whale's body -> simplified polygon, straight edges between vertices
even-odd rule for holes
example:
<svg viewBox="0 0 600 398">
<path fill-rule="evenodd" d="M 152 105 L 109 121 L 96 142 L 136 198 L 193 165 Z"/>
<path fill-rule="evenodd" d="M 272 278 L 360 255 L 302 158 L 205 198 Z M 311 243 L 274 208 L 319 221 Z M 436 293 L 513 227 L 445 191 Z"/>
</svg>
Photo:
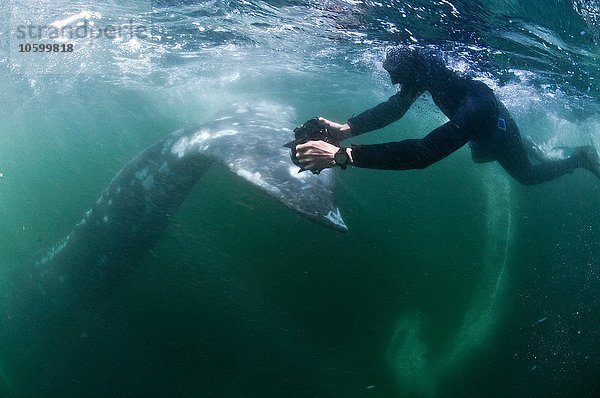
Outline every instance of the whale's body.
<svg viewBox="0 0 600 398">
<path fill-rule="evenodd" d="M 78 329 L 70 330 L 68 325 L 80 318 L 82 308 L 87 307 L 134 270 L 167 226 L 171 218 L 205 171 L 214 163 L 219 163 L 292 209 L 314 221 L 339 230 L 346 230 L 334 201 L 334 176 L 330 169 L 317 176 L 307 173 L 299 174 L 289 160 L 289 152 L 281 146 L 291 134 L 293 112 L 287 107 L 263 103 L 252 107 L 236 106 L 216 119 L 199 127 L 175 131 L 144 150 L 117 174 L 95 204 L 80 221 L 71 233 L 31 266 L 21 267 L 9 279 L 0 304 L 0 369 L 5 382 L 10 385 L 24 364 L 35 369 L 36 358 L 40 351 L 48 353 L 55 339 L 77 339 Z M 44 368 L 39 370 L 40 378 L 50 371 Z"/>
</svg>

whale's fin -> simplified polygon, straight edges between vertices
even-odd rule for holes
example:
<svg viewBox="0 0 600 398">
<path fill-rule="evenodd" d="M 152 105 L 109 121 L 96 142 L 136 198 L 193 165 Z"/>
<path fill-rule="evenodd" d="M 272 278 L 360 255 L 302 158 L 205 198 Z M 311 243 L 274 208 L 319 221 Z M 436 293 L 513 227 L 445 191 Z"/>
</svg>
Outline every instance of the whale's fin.
<svg viewBox="0 0 600 398">
<path fill-rule="evenodd" d="M 261 102 L 250 106 L 234 105 L 215 119 L 194 130 L 190 129 L 186 130 L 172 147 L 172 152 L 178 156 L 194 156 L 198 154 L 223 165 L 236 174 L 293 210 L 315 222 L 340 231 L 348 231 L 346 226 L 335 203 L 335 177 L 332 169 L 323 170 L 318 176 L 308 173 L 297 173 L 298 169 L 290 160 L 289 151 L 281 145 L 293 137 L 293 109 L 274 103 Z"/>
</svg>

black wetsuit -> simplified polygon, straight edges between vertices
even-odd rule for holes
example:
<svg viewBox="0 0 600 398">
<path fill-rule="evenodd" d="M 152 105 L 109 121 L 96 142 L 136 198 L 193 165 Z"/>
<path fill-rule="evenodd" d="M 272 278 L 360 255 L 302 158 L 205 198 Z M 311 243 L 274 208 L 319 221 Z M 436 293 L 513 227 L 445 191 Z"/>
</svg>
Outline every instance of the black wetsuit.
<svg viewBox="0 0 600 398">
<path fill-rule="evenodd" d="M 418 78 L 403 83 L 400 91 L 385 102 L 348 120 L 353 135 L 357 135 L 381 128 L 401 118 L 419 96 L 426 91 L 430 93 L 434 102 L 450 120 L 421 139 L 412 139 L 382 144 L 353 146 L 352 154 L 354 163 L 357 167 L 400 170 L 411 169 L 422 169 L 444 158 L 463 146 L 470 142 L 474 160 L 491 161 L 496 159 L 510 175 L 523 184 L 530 185 L 541 183 L 571 172 L 582 164 L 581 157 L 576 155 L 562 160 L 546 160 L 538 164 L 532 164 L 529 159 L 529 150 L 523 143 L 517 126 L 505 107 L 495 96 L 492 90 L 484 83 L 460 76 L 445 67 L 440 60 L 430 59 L 426 64 L 425 70 L 419 72 Z"/>
</svg>

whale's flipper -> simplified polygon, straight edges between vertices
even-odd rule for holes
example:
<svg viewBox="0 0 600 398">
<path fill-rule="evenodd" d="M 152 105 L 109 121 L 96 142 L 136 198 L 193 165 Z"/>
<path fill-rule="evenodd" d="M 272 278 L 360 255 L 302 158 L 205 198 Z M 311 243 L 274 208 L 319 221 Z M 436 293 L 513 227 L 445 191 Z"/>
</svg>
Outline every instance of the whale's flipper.
<svg viewBox="0 0 600 398">
<path fill-rule="evenodd" d="M 308 173 L 298 173 L 298 168 L 289 160 L 289 151 L 281 145 L 293 136 L 293 109 L 276 104 L 263 102 L 251 106 L 235 105 L 213 121 L 205 124 L 198 129 L 187 129 L 172 146 L 171 151 L 180 158 L 199 154 L 223 165 L 239 176 L 256 186 L 288 207 L 317 223 L 341 231 L 348 231 L 346 226 L 335 203 L 334 189 L 335 185 L 333 169 L 323 170 L 319 176 Z"/>
</svg>

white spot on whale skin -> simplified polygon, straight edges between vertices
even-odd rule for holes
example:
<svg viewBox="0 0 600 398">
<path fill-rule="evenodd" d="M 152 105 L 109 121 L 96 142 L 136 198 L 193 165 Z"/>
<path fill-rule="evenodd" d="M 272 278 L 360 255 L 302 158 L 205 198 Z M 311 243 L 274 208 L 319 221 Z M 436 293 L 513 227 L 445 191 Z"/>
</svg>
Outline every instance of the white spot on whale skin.
<svg viewBox="0 0 600 398">
<path fill-rule="evenodd" d="M 153 175 L 149 175 L 143 180 L 142 185 L 145 190 L 151 190 L 151 189 L 154 184 L 154 179 Z"/>
<path fill-rule="evenodd" d="M 259 186 L 264 186 L 266 183 L 259 172 L 255 172 L 253 173 L 247 170 L 241 169 L 237 171 L 238 175 L 254 183 Z M 230 163 L 230 167 L 234 166 Z"/>
<path fill-rule="evenodd" d="M 253 172 L 244 169 L 240 169 L 236 171 L 237 175 L 241 177 L 264 190 L 264 191 L 268 192 L 277 197 L 281 195 L 281 190 L 277 187 L 265 180 L 262 175 L 258 172 L 251 173 Z M 229 166 L 233 168 L 233 164 Z"/>
<path fill-rule="evenodd" d="M 92 213 L 92 209 L 89 209 L 81 220 L 77 225 L 80 226 L 86 224 L 88 219 Z"/>
<path fill-rule="evenodd" d="M 103 218 L 103 222 L 106 223 L 109 221 L 108 215 L 107 217 L 106 214 Z"/>
<path fill-rule="evenodd" d="M 112 199 L 109 199 L 109 200 L 107 204 L 108 206 L 112 206 L 113 202 Z"/>
<path fill-rule="evenodd" d="M 239 134 L 239 132 L 238 130 L 230 129 L 225 129 L 227 130 L 222 130 L 213 134 L 212 137 L 213 138 L 218 138 L 226 136 L 230 136 Z"/>
<path fill-rule="evenodd" d="M 305 180 L 307 176 L 309 176 L 308 172 L 299 172 L 300 169 L 296 166 L 290 166 L 289 168 L 289 172 L 291 176 L 297 179 L 301 180 Z"/>
<path fill-rule="evenodd" d="M 137 179 L 142 180 L 147 176 L 149 171 L 149 167 L 146 167 L 140 171 L 136 172 L 135 174 Z"/>
<path fill-rule="evenodd" d="M 71 237 L 71 235 L 68 235 L 67 237 L 63 239 L 60 243 L 53 247 L 36 265 L 41 265 L 45 264 L 49 262 L 58 254 L 65 248 Z"/>
<path fill-rule="evenodd" d="M 191 137 L 183 137 L 176 142 L 171 149 L 171 153 L 180 158 L 184 156 L 190 151 L 195 149 L 197 152 L 198 148 L 204 149 L 208 148 L 208 142 L 223 137 L 239 134 L 239 130 L 230 129 L 226 129 L 214 132 L 207 129 L 204 129 L 197 132 Z M 204 146 L 199 146 L 204 144 Z"/>
<path fill-rule="evenodd" d="M 177 141 L 172 147 L 171 149 L 171 153 L 175 155 L 179 158 L 182 158 L 185 154 L 186 151 L 189 147 L 189 138 L 187 137 L 183 137 Z"/>
<path fill-rule="evenodd" d="M 168 162 L 164 162 L 159 169 L 159 172 L 164 174 L 169 173 L 171 173 L 171 171 L 167 163 Z"/>
<path fill-rule="evenodd" d="M 168 139 L 164 144 L 161 150 L 161 154 L 165 154 L 171 149 L 172 143 L 173 142 L 172 139 Z"/>
<path fill-rule="evenodd" d="M 235 135 L 239 133 L 239 131 L 232 129 L 226 129 L 211 133 L 207 130 L 202 130 L 194 135 L 191 139 L 188 144 L 189 147 L 199 144 L 203 143 L 208 140 L 220 138 L 226 136 L 230 136 Z"/>
</svg>

